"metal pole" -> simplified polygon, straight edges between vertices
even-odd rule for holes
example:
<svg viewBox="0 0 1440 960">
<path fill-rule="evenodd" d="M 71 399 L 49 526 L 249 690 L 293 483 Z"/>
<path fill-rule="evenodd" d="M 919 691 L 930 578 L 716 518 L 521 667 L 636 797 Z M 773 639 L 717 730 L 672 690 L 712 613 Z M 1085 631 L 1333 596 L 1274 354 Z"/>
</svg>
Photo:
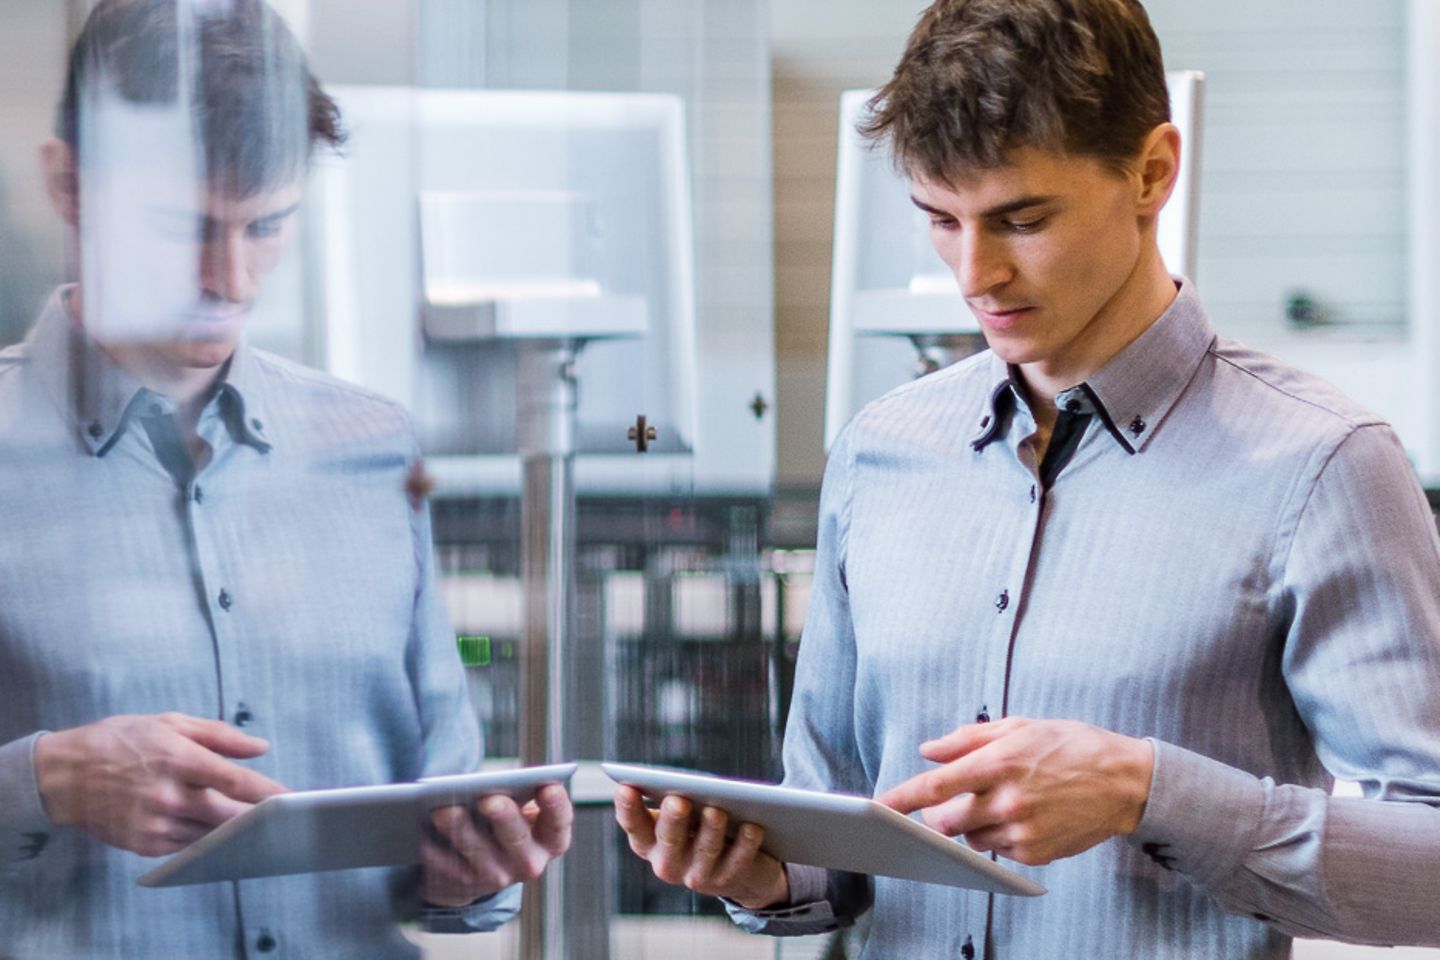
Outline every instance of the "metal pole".
<svg viewBox="0 0 1440 960">
<path fill-rule="evenodd" d="M 575 546 L 575 506 L 573 471 L 576 395 L 574 360 L 579 345 L 573 341 L 538 341 L 522 344 L 519 355 L 517 422 L 523 471 L 522 520 L 522 580 L 526 605 L 521 662 L 520 760 L 526 765 L 553 763 L 568 758 L 565 721 L 566 655 L 569 647 Z M 542 879 L 527 886 L 520 922 L 522 960 L 566 960 L 570 954 L 566 941 L 563 859 L 551 863 Z"/>
</svg>

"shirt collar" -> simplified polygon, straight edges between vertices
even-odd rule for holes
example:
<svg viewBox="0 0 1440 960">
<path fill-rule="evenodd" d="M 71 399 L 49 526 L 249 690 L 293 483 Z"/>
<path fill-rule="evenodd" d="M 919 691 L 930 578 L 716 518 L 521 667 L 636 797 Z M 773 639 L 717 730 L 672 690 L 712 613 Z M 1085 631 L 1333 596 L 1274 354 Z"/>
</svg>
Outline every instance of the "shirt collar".
<svg viewBox="0 0 1440 960">
<path fill-rule="evenodd" d="M 1178 294 L 1168 309 L 1146 330 L 1086 382 L 1060 392 L 1055 398 L 1057 406 L 1074 414 L 1096 413 L 1114 440 L 1132 455 L 1144 448 L 1193 375 L 1216 337 L 1190 281 L 1177 279 Z M 998 438 L 1017 403 L 1025 401 L 1014 370 L 992 352 L 989 361 L 989 380 L 992 386 L 971 445 L 977 452 Z"/>
<path fill-rule="evenodd" d="M 104 456 L 137 418 L 174 413 L 175 403 L 167 397 L 145 387 L 134 376 L 110 359 L 80 326 L 68 307 L 74 284 L 59 287 L 50 298 L 28 336 L 26 348 L 36 372 L 70 420 L 83 444 L 96 456 Z M 264 452 L 270 450 L 254 364 L 243 341 L 237 348 L 219 392 L 219 409 L 234 438 Z"/>
</svg>

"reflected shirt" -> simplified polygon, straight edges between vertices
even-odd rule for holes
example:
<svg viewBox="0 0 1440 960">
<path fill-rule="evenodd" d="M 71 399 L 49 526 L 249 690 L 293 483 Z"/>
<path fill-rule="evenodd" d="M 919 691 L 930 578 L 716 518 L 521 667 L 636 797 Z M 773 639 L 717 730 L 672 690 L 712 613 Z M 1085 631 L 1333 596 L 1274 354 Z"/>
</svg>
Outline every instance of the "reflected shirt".
<svg viewBox="0 0 1440 960">
<path fill-rule="evenodd" d="M 197 426 L 212 452 L 209 463 L 190 476 L 168 399 L 139 385 L 74 328 L 61 291 L 53 298 L 25 343 L 0 353 L 0 513 L 6 524 L 0 555 L 0 956 L 22 958 L 234 957 L 255 955 L 413 957 L 419 953 L 396 923 L 414 917 L 439 930 L 490 929 L 518 908 L 518 886 L 464 910 L 423 912 L 416 904 L 416 870 L 372 869 L 161 889 L 140 888 L 135 879 L 158 863 L 49 823 L 36 790 L 32 750 L 39 731 L 66 729 L 118 714 L 182 713 L 224 720 L 270 742 L 266 755 L 242 762 L 295 790 L 377 784 L 475 770 L 482 748 L 463 670 L 436 584 L 427 511 L 413 507 L 405 493 L 406 475 L 419 453 L 408 418 L 396 403 L 242 345 Z"/>
<path fill-rule="evenodd" d="M 1391 428 L 1319 380 L 1213 333 L 1193 289 L 1184 282 L 1166 314 L 1087 382 L 1056 397 L 1058 409 L 1090 418 L 1072 455 L 1047 486 L 1028 442 L 1036 423 L 999 358 L 987 352 L 892 392 L 861 412 L 832 450 L 822 492 L 816 573 L 784 748 L 787 785 L 874 796 L 930 768 L 917 745 L 965 724 L 1008 716 L 1080 720 L 1155 744 L 1152 793 L 1137 832 L 1043 867 L 1013 867 L 1050 890 L 1034 900 L 791 866 L 792 906 L 730 913 L 750 931 L 789 935 L 837 928 L 872 905 L 861 957 L 1049 958 L 1080 955 L 1178 960 L 1289 957 L 1291 937 L 1328 937 L 1382 944 L 1440 944 L 1432 878 L 1440 875 L 1440 549 L 1428 504 Z M 1332 797 L 1332 777 L 1360 783 L 1364 798 Z"/>
</svg>

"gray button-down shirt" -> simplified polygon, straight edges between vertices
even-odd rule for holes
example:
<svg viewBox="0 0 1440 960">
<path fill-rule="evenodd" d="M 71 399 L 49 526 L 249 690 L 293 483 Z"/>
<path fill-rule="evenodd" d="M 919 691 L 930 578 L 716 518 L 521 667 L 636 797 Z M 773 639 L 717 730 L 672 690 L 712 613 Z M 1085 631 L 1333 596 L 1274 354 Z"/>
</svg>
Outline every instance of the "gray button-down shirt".
<svg viewBox="0 0 1440 960">
<path fill-rule="evenodd" d="M 1440 558 L 1432 516 L 1393 431 L 1322 382 L 1213 333 L 1188 283 L 1163 317 L 1088 382 L 1057 397 L 1061 409 L 1094 415 L 1071 459 L 1045 490 L 1026 439 L 1036 427 L 1022 397 L 1009 397 L 1006 366 L 989 352 L 902 388 L 864 409 L 831 452 L 822 499 L 817 570 L 784 747 L 787 784 L 871 796 L 927 769 L 916 745 L 982 715 L 1077 719 L 1155 742 L 1156 763 L 1149 803 L 1137 833 L 1041 868 L 1016 867 L 1051 890 L 1032 901 L 791 866 L 794 907 L 778 912 L 731 911 L 745 928 L 784 935 L 834 927 L 874 902 L 865 958 L 985 956 L 993 960 L 1086 957 L 1286 958 L 1291 936 L 1324 936 L 1378 943 L 1440 943 L 1435 884 L 1440 871 Z M 1332 776 L 1361 783 L 1365 799 L 1332 798 Z"/>
<path fill-rule="evenodd" d="M 417 453 L 408 419 L 399 406 L 314 372 L 242 346 L 197 427 L 214 452 L 207 466 L 191 477 L 167 399 L 140 386 L 75 330 L 59 292 L 24 345 L 0 353 L 0 623 L 0 956 L 23 958 L 290 956 L 407 957 L 419 953 L 395 926 L 398 917 L 416 915 L 413 872 L 378 869 L 165 889 L 138 888 L 134 879 L 156 863 L 49 823 L 37 794 L 32 761 L 37 731 L 65 729 L 113 715 L 173 711 L 226 720 L 270 741 L 269 753 L 246 764 L 295 789 L 384 783 L 476 769 L 480 760 L 479 735 L 455 644 L 435 584 L 427 513 L 406 500 L 405 476 Z M 517 887 L 466 911 L 435 911 L 428 919 L 442 929 L 489 928 L 514 914 Z"/>
</svg>

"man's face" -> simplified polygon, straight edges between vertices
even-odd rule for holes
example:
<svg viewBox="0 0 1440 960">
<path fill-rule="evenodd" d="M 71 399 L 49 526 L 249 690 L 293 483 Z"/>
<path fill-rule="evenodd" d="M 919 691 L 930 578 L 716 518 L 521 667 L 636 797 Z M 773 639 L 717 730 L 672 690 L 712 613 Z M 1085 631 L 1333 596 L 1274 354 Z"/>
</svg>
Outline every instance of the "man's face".
<svg viewBox="0 0 1440 960">
<path fill-rule="evenodd" d="M 1033 147 L 1014 150 L 1010 165 L 968 175 L 951 186 L 922 179 L 911 180 L 912 198 L 931 218 L 931 241 L 952 272 L 991 349 L 1004 360 L 1062 377 L 1074 369 L 1085 377 L 1090 347 L 1117 326 L 1134 322 L 1114 305 L 1123 301 L 1127 286 L 1137 284 L 1143 239 L 1136 178 L 1122 176 L 1092 157 L 1075 157 Z"/>
<path fill-rule="evenodd" d="M 238 199 L 205 185 L 178 191 L 173 185 L 131 181 L 125 184 L 97 183 L 98 192 L 81 189 L 82 281 L 86 327 L 100 342 L 141 349 L 174 369 L 213 369 L 230 358 L 267 275 L 276 266 L 294 235 L 301 190 L 298 182 L 290 182 Z"/>
</svg>

